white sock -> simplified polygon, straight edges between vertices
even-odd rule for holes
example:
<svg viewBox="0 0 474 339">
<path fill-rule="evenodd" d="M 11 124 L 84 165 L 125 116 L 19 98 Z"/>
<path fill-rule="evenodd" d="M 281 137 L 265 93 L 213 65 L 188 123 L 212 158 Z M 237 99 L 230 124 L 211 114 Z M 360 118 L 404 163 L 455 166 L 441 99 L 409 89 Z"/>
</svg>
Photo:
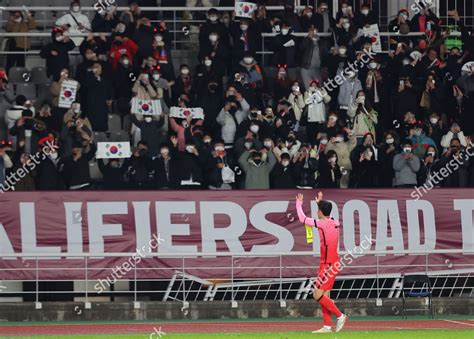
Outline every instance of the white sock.
<svg viewBox="0 0 474 339">
<path fill-rule="evenodd" d="M 338 320 L 343 318 L 344 316 L 344 314 L 341 314 L 341 316 L 337 318 Z"/>
<path fill-rule="evenodd" d="M 324 328 L 329 329 L 331 329 L 331 326 L 324 325 Z"/>
</svg>

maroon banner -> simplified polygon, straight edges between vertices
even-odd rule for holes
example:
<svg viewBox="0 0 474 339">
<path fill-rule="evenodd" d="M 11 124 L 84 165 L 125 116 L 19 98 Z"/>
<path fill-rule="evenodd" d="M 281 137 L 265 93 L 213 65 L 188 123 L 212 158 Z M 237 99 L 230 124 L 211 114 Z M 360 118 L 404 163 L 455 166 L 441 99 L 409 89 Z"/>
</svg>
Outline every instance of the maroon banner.
<svg viewBox="0 0 474 339">
<path fill-rule="evenodd" d="M 305 226 L 298 221 L 295 206 L 295 194 L 305 192 L 304 210 L 307 216 L 316 217 L 317 208 L 314 198 L 317 191 L 259 190 L 255 191 L 189 191 L 6 193 L 0 196 L 0 279 L 11 280 L 45 279 L 84 279 L 87 264 L 87 279 L 104 279 L 114 274 L 123 278 L 168 278 L 177 272 L 184 272 L 202 279 L 297 277 L 313 276 L 319 263 L 319 241 L 316 231 L 313 244 L 307 244 Z M 449 190 L 439 189 L 427 193 L 420 199 L 414 200 L 412 190 L 324 190 L 324 198 L 333 203 L 332 216 L 340 220 L 340 250 L 350 252 L 340 256 L 345 263 L 341 275 L 388 274 L 426 270 L 427 258 L 423 255 L 373 255 L 368 251 L 409 251 L 462 250 L 465 254 L 432 254 L 428 258 L 430 268 L 439 270 L 456 269 L 472 262 L 474 246 L 473 212 L 474 208 L 474 189 Z M 20 258 L 18 253 L 37 255 L 48 253 L 56 256 L 48 259 Z M 295 253 L 311 251 L 314 255 L 278 257 L 279 253 Z M 122 257 L 104 258 L 104 253 L 125 253 Z M 232 253 L 233 257 L 210 256 L 209 253 Z M 90 258 L 70 256 L 85 253 L 93 254 Z M 146 257 L 146 252 L 159 253 L 160 257 Z M 183 259 L 179 255 L 184 253 L 190 256 Z"/>
</svg>

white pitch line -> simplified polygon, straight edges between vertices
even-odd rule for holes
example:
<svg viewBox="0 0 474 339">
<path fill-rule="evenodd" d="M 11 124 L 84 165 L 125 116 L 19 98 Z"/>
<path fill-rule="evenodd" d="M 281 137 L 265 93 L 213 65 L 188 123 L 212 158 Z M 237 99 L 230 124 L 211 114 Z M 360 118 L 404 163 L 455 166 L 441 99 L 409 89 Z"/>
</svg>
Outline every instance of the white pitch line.
<svg viewBox="0 0 474 339">
<path fill-rule="evenodd" d="M 450 322 L 454 323 L 459 324 L 470 326 L 473 326 L 474 328 L 474 324 L 466 323 L 467 322 L 462 322 L 451 320 L 442 319 L 444 320 L 442 321 Z"/>
</svg>

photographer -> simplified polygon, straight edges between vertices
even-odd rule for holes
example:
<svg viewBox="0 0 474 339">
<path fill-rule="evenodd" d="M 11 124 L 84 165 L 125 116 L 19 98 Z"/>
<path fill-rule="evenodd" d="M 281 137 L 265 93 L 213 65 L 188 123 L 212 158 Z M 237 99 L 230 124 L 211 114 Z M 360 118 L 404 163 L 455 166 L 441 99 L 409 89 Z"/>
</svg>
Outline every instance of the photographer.
<svg viewBox="0 0 474 339">
<path fill-rule="evenodd" d="M 447 168 L 450 174 L 446 177 L 444 179 L 442 183 L 442 187 L 468 187 L 469 177 L 469 170 L 468 172 L 470 162 L 469 155 L 465 152 L 460 140 L 457 138 L 453 138 L 450 142 L 450 146 L 446 152 L 441 156 L 440 163 L 441 167 Z"/>
<path fill-rule="evenodd" d="M 73 144 L 77 142 L 78 143 L 83 143 L 88 140 L 93 138 L 93 134 L 91 125 L 88 118 L 84 117 L 82 111 L 80 103 L 74 102 L 71 107 L 67 112 L 64 117 L 63 124 L 60 135 L 61 155 L 63 157 L 70 156 L 73 152 Z"/>
<path fill-rule="evenodd" d="M 393 166 L 395 173 L 394 187 L 403 188 L 411 188 L 417 185 L 417 174 L 420 169 L 420 159 L 412 153 L 413 143 L 412 145 L 412 140 L 408 139 L 403 142 L 402 147 L 402 153 L 395 155 L 393 162 Z"/>
<path fill-rule="evenodd" d="M 84 135 L 87 144 L 84 148 L 84 143 L 77 141 L 74 142 L 72 155 L 69 156 L 62 159 L 59 166 L 60 167 L 60 171 L 69 190 L 81 190 L 89 188 L 91 184 L 90 172 L 89 167 L 89 162 L 94 158 L 96 151 L 96 147 L 90 138 Z"/>
<path fill-rule="evenodd" d="M 22 113 L 22 117 L 16 121 L 15 125 L 11 127 L 9 132 L 11 136 L 16 137 L 16 145 L 15 149 L 22 148 L 24 147 L 24 152 L 31 154 L 37 152 L 37 143 L 39 139 L 43 136 L 47 134 L 47 129 L 45 124 L 41 121 L 34 118 L 32 110 L 24 110 Z"/>
</svg>

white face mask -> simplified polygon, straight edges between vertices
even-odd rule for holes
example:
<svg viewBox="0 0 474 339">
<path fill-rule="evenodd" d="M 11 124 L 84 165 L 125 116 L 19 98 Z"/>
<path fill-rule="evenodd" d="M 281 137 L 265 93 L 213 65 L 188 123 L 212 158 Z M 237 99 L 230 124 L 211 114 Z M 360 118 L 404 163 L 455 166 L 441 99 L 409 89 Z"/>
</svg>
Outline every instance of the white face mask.
<svg viewBox="0 0 474 339">
<path fill-rule="evenodd" d="M 350 26 L 350 23 L 349 22 L 345 22 L 344 24 L 343 22 L 343 27 L 345 30 L 349 30 Z"/>
<path fill-rule="evenodd" d="M 373 62 L 369 64 L 369 68 L 374 69 L 376 69 L 378 65 L 378 64 Z"/>
<path fill-rule="evenodd" d="M 243 59 L 245 64 L 252 64 L 254 60 L 254 59 L 250 57 L 247 57 Z"/>
<path fill-rule="evenodd" d="M 212 22 L 216 22 L 218 18 L 216 15 L 211 15 L 210 17 L 209 15 L 209 20 Z"/>
<path fill-rule="evenodd" d="M 438 124 L 436 123 L 440 120 L 437 118 L 430 118 L 430 122 L 433 124 Z"/>
<path fill-rule="evenodd" d="M 356 101 L 356 102 L 360 104 L 364 104 L 365 102 L 365 98 L 366 100 L 365 96 L 361 96 L 357 98 Z"/>
<path fill-rule="evenodd" d="M 210 67 L 212 64 L 212 60 L 208 60 L 210 59 L 206 60 L 205 59 L 204 64 L 205 66 Z"/>
<path fill-rule="evenodd" d="M 21 23 L 22 22 L 22 18 L 20 16 L 18 19 L 17 17 L 14 21 L 18 23 Z"/>
<path fill-rule="evenodd" d="M 341 55 L 345 55 L 347 53 L 347 49 L 343 48 L 340 48 L 339 51 L 340 56 Z"/>
<path fill-rule="evenodd" d="M 285 28 L 283 29 L 281 29 L 282 36 L 283 35 L 287 35 L 289 33 L 289 29 Z"/>
<path fill-rule="evenodd" d="M 339 136 L 340 137 L 336 137 L 335 139 L 336 143 L 340 143 L 344 141 L 344 138 Z"/>
<path fill-rule="evenodd" d="M 369 10 L 367 9 L 363 9 L 362 8 L 361 13 L 366 16 L 367 15 L 369 14 Z"/>
<path fill-rule="evenodd" d="M 336 122 L 337 121 L 337 117 L 335 116 L 330 116 L 329 119 L 330 122 Z"/>
<path fill-rule="evenodd" d="M 150 123 L 152 120 L 152 118 L 150 117 L 146 117 L 144 118 L 145 122 Z"/>
<path fill-rule="evenodd" d="M 56 160 L 58 157 L 58 153 L 54 152 L 55 153 L 51 153 L 49 156 L 52 160 Z"/>
<path fill-rule="evenodd" d="M 410 60 L 408 59 L 404 59 L 402 62 L 404 66 L 409 65 L 410 64 Z"/>
<path fill-rule="evenodd" d="M 189 73 L 189 69 L 182 69 L 181 72 L 183 75 L 188 75 Z"/>
<path fill-rule="evenodd" d="M 394 139 L 392 138 L 387 138 L 386 141 L 387 144 L 390 145 L 394 143 Z"/>
<path fill-rule="evenodd" d="M 288 167 L 290 163 L 289 160 L 283 160 L 281 163 L 283 167 Z"/>
<path fill-rule="evenodd" d="M 153 77 L 154 80 L 156 81 L 160 80 L 160 75 L 158 74 L 154 74 Z"/>
<path fill-rule="evenodd" d="M 163 40 L 163 37 L 161 36 L 156 36 L 155 39 L 155 41 L 160 42 L 164 41 Z"/>
<path fill-rule="evenodd" d="M 254 133 L 258 133 L 259 129 L 259 126 L 257 125 L 254 125 L 250 126 L 250 131 Z"/>
<path fill-rule="evenodd" d="M 323 145 L 325 145 L 329 142 L 328 141 L 327 139 L 323 139 L 319 142 Z"/>
<path fill-rule="evenodd" d="M 167 149 L 162 149 L 160 152 L 160 154 L 164 157 L 169 155 L 169 150 Z"/>
<path fill-rule="evenodd" d="M 192 146 L 186 146 L 186 151 L 189 153 L 193 153 L 194 149 L 194 147 Z"/>
<path fill-rule="evenodd" d="M 407 147 L 403 148 L 404 153 L 411 153 L 412 149 L 410 147 Z"/>
<path fill-rule="evenodd" d="M 300 91 L 300 87 L 298 86 L 293 86 L 292 89 L 294 92 L 299 92 Z"/>
<path fill-rule="evenodd" d="M 264 145 L 266 148 L 271 148 L 272 144 L 272 142 L 270 141 L 266 141 L 265 140 Z"/>
<path fill-rule="evenodd" d="M 60 42 L 64 40 L 66 38 L 62 35 L 60 35 L 56 37 L 56 41 Z"/>
<path fill-rule="evenodd" d="M 244 145 L 247 150 L 248 150 L 252 147 L 252 143 L 248 142 L 244 142 L 246 143 Z"/>
<path fill-rule="evenodd" d="M 81 8 L 80 6 L 73 6 L 72 9 L 72 11 L 76 13 L 79 12 L 80 12 Z"/>
<path fill-rule="evenodd" d="M 427 152 L 427 155 L 433 157 L 435 156 L 435 152 Z"/>
<path fill-rule="evenodd" d="M 329 159 L 329 163 L 332 164 L 336 164 L 337 160 L 337 158 L 335 157 L 333 157 Z"/>
<path fill-rule="evenodd" d="M 209 39 L 211 42 L 216 42 L 218 39 L 217 35 L 211 35 L 210 34 Z"/>
<path fill-rule="evenodd" d="M 116 31 L 120 33 L 124 33 L 126 29 L 127 28 L 123 25 L 121 25 L 117 27 L 116 30 Z"/>
<path fill-rule="evenodd" d="M 245 32 L 246 30 L 247 32 L 248 26 L 248 25 L 240 25 L 241 30 Z"/>
<path fill-rule="evenodd" d="M 123 61 L 122 59 L 122 63 L 124 66 L 128 66 L 130 63 L 130 61 L 128 59 L 124 59 Z"/>
</svg>

